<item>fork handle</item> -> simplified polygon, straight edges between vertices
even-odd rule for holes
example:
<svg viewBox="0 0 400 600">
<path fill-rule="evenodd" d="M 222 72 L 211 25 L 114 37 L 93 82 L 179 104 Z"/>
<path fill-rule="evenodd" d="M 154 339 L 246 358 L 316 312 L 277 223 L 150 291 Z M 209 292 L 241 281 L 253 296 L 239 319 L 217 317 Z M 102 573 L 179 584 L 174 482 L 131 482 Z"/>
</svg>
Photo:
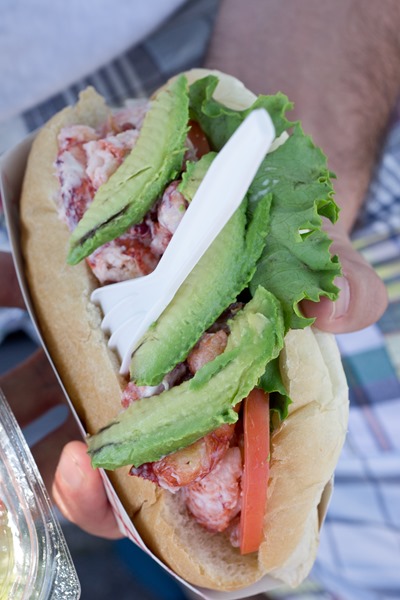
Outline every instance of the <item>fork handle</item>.
<svg viewBox="0 0 400 600">
<path fill-rule="evenodd" d="M 200 259 L 223 227 L 240 205 L 260 165 L 275 137 L 275 130 L 270 117 L 265 109 L 256 109 L 249 114 L 229 140 L 236 143 L 229 143 L 221 150 L 212 163 L 162 257 L 154 273 L 167 279 L 168 283 L 169 299 L 165 306 L 169 303 L 177 290 Z"/>
</svg>

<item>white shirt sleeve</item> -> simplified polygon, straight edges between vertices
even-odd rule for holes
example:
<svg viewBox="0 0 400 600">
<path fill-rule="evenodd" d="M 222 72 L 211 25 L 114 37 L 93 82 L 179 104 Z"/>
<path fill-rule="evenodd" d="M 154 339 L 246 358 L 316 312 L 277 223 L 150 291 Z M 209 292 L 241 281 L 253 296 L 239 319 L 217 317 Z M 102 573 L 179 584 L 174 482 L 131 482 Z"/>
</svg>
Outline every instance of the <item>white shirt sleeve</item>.
<svg viewBox="0 0 400 600">
<path fill-rule="evenodd" d="M 83 0 L 69 0 L 65 2 L 46 0 L 6 0 L 2 4 L 0 30 L 0 122 L 13 116 L 48 98 L 111 60 L 128 48 L 140 42 L 187 0 Z"/>
</svg>

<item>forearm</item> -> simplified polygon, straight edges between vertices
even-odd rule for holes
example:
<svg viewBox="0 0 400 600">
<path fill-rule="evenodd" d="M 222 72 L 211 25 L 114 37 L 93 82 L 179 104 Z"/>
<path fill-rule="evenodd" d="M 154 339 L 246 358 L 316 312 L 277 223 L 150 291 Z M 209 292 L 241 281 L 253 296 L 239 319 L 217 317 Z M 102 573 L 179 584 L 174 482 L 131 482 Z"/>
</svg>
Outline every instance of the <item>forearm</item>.
<svg viewBox="0 0 400 600">
<path fill-rule="evenodd" d="M 376 158 L 400 88 L 400 2 L 396 0 L 367 1 L 363 0 L 280 0 L 223 0 L 206 64 L 237 76 L 251 89 L 258 93 L 273 93 L 281 89 L 295 104 L 293 117 L 301 119 L 304 128 L 323 149 L 329 158 L 329 166 L 337 175 L 336 188 L 337 200 L 342 208 L 341 221 L 346 228 L 350 229 L 362 204 Z"/>
</svg>

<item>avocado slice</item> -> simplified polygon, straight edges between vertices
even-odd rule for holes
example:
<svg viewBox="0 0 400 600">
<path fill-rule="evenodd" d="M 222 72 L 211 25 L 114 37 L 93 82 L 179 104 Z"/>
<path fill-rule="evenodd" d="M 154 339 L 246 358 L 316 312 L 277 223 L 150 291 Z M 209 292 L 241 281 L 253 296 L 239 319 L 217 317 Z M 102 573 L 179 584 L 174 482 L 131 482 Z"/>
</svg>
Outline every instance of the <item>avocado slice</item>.
<svg viewBox="0 0 400 600">
<path fill-rule="evenodd" d="M 185 76 L 181 76 L 158 94 L 144 120 L 140 135 L 135 146 L 122 164 L 106 183 L 99 188 L 92 203 L 71 235 L 69 252 L 67 262 L 72 265 L 76 264 L 106 242 L 116 238 L 132 225 L 140 222 L 169 182 L 174 179 L 181 168 L 186 147 L 185 142 L 188 130 L 189 111 L 187 81 Z"/>
<path fill-rule="evenodd" d="M 125 465 L 139 466 L 143 463 L 157 461 L 165 455 L 187 446 L 223 424 L 236 422 L 238 415 L 232 408 L 250 393 L 265 371 L 266 364 L 277 356 L 283 346 L 284 328 L 280 305 L 274 296 L 260 286 L 251 301 L 230 321 L 231 331 L 225 351 L 198 371 L 194 378 L 159 395 L 136 401 L 113 421 L 88 440 L 88 446 L 93 466 L 112 470 Z"/>
<path fill-rule="evenodd" d="M 158 385 L 166 374 L 187 357 L 189 352 L 203 334 L 247 286 L 255 271 L 257 262 L 262 253 L 268 229 L 271 195 L 266 194 L 260 199 L 251 215 L 247 210 L 247 200 L 245 199 L 180 287 L 173 300 L 142 338 L 132 357 L 130 370 L 131 378 L 139 385 Z M 211 156 L 207 155 L 192 168 L 188 170 L 188 177 L 181 183 L 181 191 L 193 196 L 201 180 L 198 175 L 210 160 Z"/>
<path fill-rule="evenodd" d="M 198 161 L 194 162 L 187 161 L 186 165 L 186 169 L 182 174 L 182 180 L 178 187 L 178 191 L 180 191 L 186 200 L 190 203 L 193 199 L 197 190 L 205 176 L 207 171 L 217 154 L 216 152 L 209 152 L 201 157 Z"/>
</svg>

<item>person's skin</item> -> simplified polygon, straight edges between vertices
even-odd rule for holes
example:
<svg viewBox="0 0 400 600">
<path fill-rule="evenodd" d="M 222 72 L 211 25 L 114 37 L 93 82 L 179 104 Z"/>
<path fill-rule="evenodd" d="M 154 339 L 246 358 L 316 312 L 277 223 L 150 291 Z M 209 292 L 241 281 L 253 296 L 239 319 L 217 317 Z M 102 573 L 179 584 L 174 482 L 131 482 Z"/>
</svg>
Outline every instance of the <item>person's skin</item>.
<svg viewBox="0 0 400 600">
<path fill-rule="evenodd" d="M 339 299 L 335 304 L 324 298 L 320 303 L 303 303 L 303 310 L 308 315 L 317 317 L 317 325 L 323 330 L 338 333 L 354 331 L 374 323 L 385 311 L 387 300 L 383 285 L 370 266 L 353 250 L 348 237 L 361 205 L 399 89 L 400 73 L 399 31 L 400 27 L 400 5 L 397 0 L 335 0 L 223 0 L 205 66 L 219 69 L 236 76 L 256 93 L 285 92 L 295 104 L 294 117 L 301 118 L 304 128 L 324 150 L 329 157 L 329 167 L 337 173 L 336 198 L 342 209 L 339 225 L 329 229 L 334 240 L 332 250 L 340 256 L 344 276 L 338 283 L 343 288 Z M 98 472 L 91 469 L 85 446 L 70 418 L 62 427 L 34 449 L 35 458 L 56 503 L 67 518 L 92 534 L 112 538 L 120 536 Z M 35 357 L 0 379 L 0 383 L 20 423 L 24 424 L 52 405 L 64 401 L 59 386 L 41 350 Z M 4 283 L 0 292 L 0 306 L 23 306 L 9 256 L 0 253 L 0 272 Z"/>
<path fill-rule="evenodd" d="M 374 272 L 351 247 L 347 236 L 359 213 L 400 87 L 400 3 L 395 0 L 384 0 L 378 3 L 371 0 L 251 0 L 223 0 L 207 60 L 207 66 L 220 69 L 238 77 L 250 89 L 257 93 L 284 92 L 296 107 L 288 117 L 300 118 L 304 129 L 324 151 L 328 158 L 329 168 L 336 173 L 336 200 L 341 208 L 340 219 L 332 234 L 335 241 L 332 250 L 340 256 L 345 277 L 339 283 L 343 292 L 335 306 L 325 299 L 317 305 L 306 305 L 302 308 L 309 315 L 318 316 L 317 325 L 322 329 L 338 333 L 360 329 L 377 320 L 386 306 L 386 295 L 383 285 Z"/>
</svg>

